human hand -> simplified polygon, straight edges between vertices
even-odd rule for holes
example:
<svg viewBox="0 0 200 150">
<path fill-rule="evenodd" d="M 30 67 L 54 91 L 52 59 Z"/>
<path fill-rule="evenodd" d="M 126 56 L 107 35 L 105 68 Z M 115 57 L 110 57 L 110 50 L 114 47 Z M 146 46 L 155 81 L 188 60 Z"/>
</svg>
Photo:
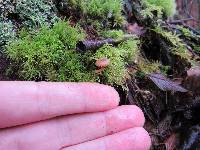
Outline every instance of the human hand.
<svg viewBox="0 0 200 150">
<path fill-rule="evenodd" d="M 118 107 L 119 98 L 117 93 L 112 87 L 91 83 L 50 83 L 42 82 L 38 83 L 32 82 L 6 82 L 2 81 L 0 84 L 0 149 L 3 150 L 148 150 L 151 142 L 148 134 L 142 127 L 144 123 L 144 117 L 142 112 L 137 106 L 122 106 Z"/>
</svg>

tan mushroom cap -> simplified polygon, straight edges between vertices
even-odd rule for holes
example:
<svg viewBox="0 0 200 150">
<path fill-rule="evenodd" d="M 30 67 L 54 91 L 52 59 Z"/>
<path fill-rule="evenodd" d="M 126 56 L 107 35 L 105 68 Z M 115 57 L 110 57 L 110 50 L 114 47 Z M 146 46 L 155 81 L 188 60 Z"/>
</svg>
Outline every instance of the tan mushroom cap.
<svg viewBox="0 0 200 150">
<path fill-rule="evenodd" d="M 95 64 L 97 67 L 102 68 L 106 67 L 110 64 L 110 60 L 106 58 L 100 58 L 102 59 L 98 59 Z"/>
</svg>

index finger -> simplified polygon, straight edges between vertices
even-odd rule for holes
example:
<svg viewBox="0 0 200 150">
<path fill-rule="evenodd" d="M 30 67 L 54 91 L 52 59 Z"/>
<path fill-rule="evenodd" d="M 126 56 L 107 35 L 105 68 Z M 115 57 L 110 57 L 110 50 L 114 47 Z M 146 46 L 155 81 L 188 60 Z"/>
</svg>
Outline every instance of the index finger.
<svg viewBox="0 0 200 150">
<path fill-rule="evenodd" d="M 2 81 L 0 84 L 0 115 L 1 113 L 0 122 L 0 128 L 15 126 L 47 119 L 53 118 L 59 116 L 70 114 L 89 112 L 105 111 L 113 108 L 117 107 L 119 101 L 119 97 L 117 92 L 113 88 L 108 86 L 95 83 L 64 83 L 30 82 L 10 82 Z"/>
</svg>

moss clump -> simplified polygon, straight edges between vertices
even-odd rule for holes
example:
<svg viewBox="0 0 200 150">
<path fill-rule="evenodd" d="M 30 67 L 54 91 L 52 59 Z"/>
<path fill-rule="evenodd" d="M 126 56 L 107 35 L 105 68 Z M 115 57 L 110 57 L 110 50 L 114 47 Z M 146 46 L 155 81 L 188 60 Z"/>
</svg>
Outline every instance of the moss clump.
<svg viewBox="0 0 200 150">
<path fill-rule="evenodd" d="M 143 78 L 152 73 L 161 73 L 165 75 L 167 75 L 168 70 L 169 72 L 170 66 L 164 66 L 160 64 L 162 63 L 158 62 L 152 62 L 145 60 L 142 58 L 141 57 L 138 63 L 138 71 L 136 72 L 136 76 L 140 78 Z"/>
<path fill-rule="evenodd" d="M 103 20 L 113 19 L 114 21 L 114 25 L 122 24 L 124 21 L 124 16 L 123 18 L 122 13 L 123 7 L 122 0 L 66 0 L 69 7 L 75 8 L 73 9 L 76 10 L 80 10 L 80 13 L 89 18 L 92 18 L 94 22 L 94 20 L 95 18 L 102 21 Z"/>
<path fill-rule="evenodd" d="M 160 68 L 161 64 L 157 62 L 149 62 L 142 60 L 144 61 L 141 61 L 138 63 L 139 71 L 145 74 L 155 73 L 156 72 L 160 72 Z"/>
<path fill-rule="evenodd" d="M 147 2 L 156 6 L 160 6 L 163 10 L 163 11 L 168 17 L 173 16 L 176 12 L 176 4 L 175 0 L 146 0 Z"/>
<path fill-rule="evenodd" d="M 106 83 L 113 85 L 115 84 L 118 85 L 123 85 L 125 81 L 126 73 L 127 75 L 126 64 L 130 61 L 134 61 L 134 59 L 136 59 L 138 55 L 138 41 L 137 39 L 133 39 L 122 43 L 117 47 L 114 47 L 110 45 L 106 45 L 99 49 L 95 54 L 94 58 L 97 59 L 106 58 L 110 60 L 110 65 L 103 71 L 102 75 L 105 82 Z"/>
<path fill-rule="evenodd" d="M 80 54 L 77 52 L 75 50 L 77 42 L 84 39 L 85 35 L 82 31 L 78 26 L 72 27 L 69 22 L 60 21 L 51 28 L 47 26 L 43 26 L 38 32 L 27 32 L 25 29 L 21 30 L 19 38 L 15 41 L 9 44 L 6 48 L 6 53 L 9 58 L 12 62 L 10 67 L 13 72 L 9 72 L 10 75 L 14 75 L 17 79 L 26 80 L 34 80 L 57 81 L 74 81 L 78 82 L 85 81 L 98 81 L 99 78 L 104 80 L 99 81 L 111 85 L 123 85 L 127 73 L 126 66 L 130 61 L 135 61 L 138 55 L 138 45 L 139 41 L 136 37 L 129 40 L 123 42 L 116 47 L 109 45 L 105 45 L 99 49 L 94 55 L 90 52 L 84 54 Z M 95 65 L 91 62 L 101 58 L 108 58 L 110 62 L 109 66 L 105 68 L 101 75 L 95 73 Z M 122 37 L 121 36 L 123 32 L 119 31 L 120 35 L 116 37 Z M 111 34 L 114 38 L 117 34 Z"/>
<path fill-rule="evenodd" d="M 35 80 L 58 81 L 94 81 L 94 78 L 92 74 L 87 72 L 86 69 L 81 61 L 81 56 L 77 53 L 74 50 L 76 43 L 84 38 L 84 34 L 80 31 L 78 27 L 70 27 L 69 22 L 61 21 L 54 25 L 51 29 L 49 27 L 45 26 L 42 27 L 39 32 L 28 34 L 23 31 L 20 38 L 14 42 L 8 45 L 6 51 L 8 57 L 12 60 L 11 67 L 15 67 L 18 66 L 17 70 L 13 68 L 10 70 L 15 71 L 15 75 L 20 79 L 25 80 Z"/>
<path fill-rule="evenodd" d="M 146 8 L 141 11 L 141 15 L 145 18 L 155 19 L 154 18 L 154 17 L 161 18 L 162 18 L 163 14 L 163 8 L 160 6 L 156 6 L 158 5 L 151 4 L 146 1 L 143 1 L 143 4 L 145 7 Z"/>
<path fill-rule="evenodd" d="M 197 42 L 200 40 L 200 36 L 193 33 L 193 32 L 186 28 L 182 26 L 178 26 L 179 29 L 186 39 L 187 40 L 191 41 L 190 42 L 190 44 L 194 51 L 198 53 L 200 52 L 200 42 Z"/>
<path fill-rule="evenodd" d="M 182 26 L 178 26 L 179 29 L 185 37 L 190 38 L 194 36 L 190 30 Z"/>
<path fill-rule="evenodd" d="M 122 38 L 124 36 L 124 32 L 121 30 L 107 30 L 109 31 L 104 31 L 99 34 L 105 38 L 111 38 L 115 39 Z"/>
<path fill-rule="evenodd" d="M 176 34 L 169 31 L 166 31 L 159 26 L 158 26 L 154 29 L 152 30 L 156 32 L 156 33 L 164 38 L 165 38 L 166 41 L 170 43 L 168 44 L 171 44 L 171 53 L 181 57 L 185 59 L 190 60 L 190 54 L 188 52 L 186 45 Z"/>
<path fill-rule="evenodd" d="M 113 47 L 110 45 L 106 45 L 99 49 L 95 55 L 95 59 L 108 58 L 110 61 L 110 63 L 108 67 L 103 71 L 102 75 L 104 79 L 104 82 L 109 84 L 113 84 L 122 85 L 124 83 L 124 79 L 126 72 L 125 65 L 122 57 L 120 52 L 117 48 Z"/>
<path fill-rule="evenodd" d="M 138 46 L 140 42 L 139 39 L 135 38 L 135 39 L 125 41 L 118 45 L 118 50 L 119 48 L 121 52 L 123 56 L 122 56 L 125 63 L 134 62 L 136 62 L 138 58 L 139 53 L 139 49 Z"/>
<path fill-rule="evenodd" d="M 198 46 L 199 45 L 194 45 L 194 50 L 199 53 L 200 53 L 200 45 Z"/>
</svg>

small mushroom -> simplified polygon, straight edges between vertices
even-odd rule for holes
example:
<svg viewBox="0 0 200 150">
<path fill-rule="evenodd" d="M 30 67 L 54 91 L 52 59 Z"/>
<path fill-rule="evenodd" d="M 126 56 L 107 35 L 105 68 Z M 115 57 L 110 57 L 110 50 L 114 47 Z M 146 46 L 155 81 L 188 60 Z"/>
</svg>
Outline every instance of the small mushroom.
<svg viewBox="0 0 200 150">
<path fill-rule="evenodd" d="M 95 64 L 99 69 L 96 70 L 95 73 L 99 74 L 103 73 L 101 72 L 104 71 L 105 68 L 110 64 L 110 60 L 106 58 L 100 58 L 102 59 L 98 59 Z"/>
<path fill-rule="evenodd" d="M 104 68 L 108 66 L 110 64 L 110 60 L 106 58 L 100 58 L 102 59 L 98 59 L 95 64 L 96 66 L 100 68 Z"/>
</svg>

